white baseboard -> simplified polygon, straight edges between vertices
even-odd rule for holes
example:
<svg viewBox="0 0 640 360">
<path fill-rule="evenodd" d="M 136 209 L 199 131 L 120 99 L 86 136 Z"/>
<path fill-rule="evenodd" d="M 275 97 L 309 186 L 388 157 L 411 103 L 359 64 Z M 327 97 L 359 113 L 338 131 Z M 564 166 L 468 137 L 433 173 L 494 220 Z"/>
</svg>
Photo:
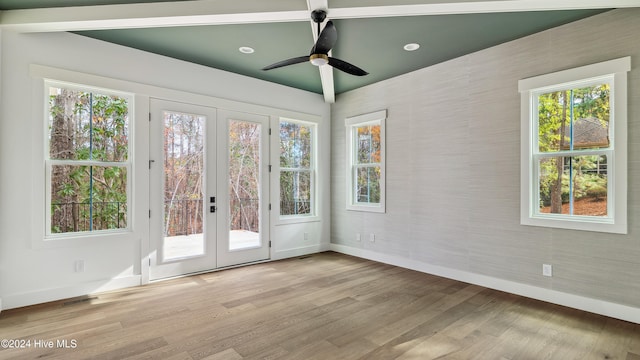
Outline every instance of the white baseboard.
<svg viewBox="0 0 640 360">
<path fill-rule="evenodd" d="M 271 260 L 278 260 L 295 257 L 307 255 L 321 252 L 329 250 L 329 244 L 316 244 L 308 246 L 291 249 L 277 251 L 277 250 L 273 252 Z"/>
<path fill-rule="evenodd" d="M 519 283 L 511 281 L 473 273 L 439 266 L 391 255 L 384 254 L 368 250 L 336 244 L 330 244 L 330 250 L 345 254 L 401 267 L 434 275 L 452 279 L 477 285 L 514 294 L 573 308 L 640 324 L 640 308 L 632 307 L 601 300 L 570 294 L 549 289 Z"/>
<path fill-rule="evenodd" d="M 5 310 L 15 308 L 33 305 L 53 301 L 91 294 L 101 292 L 141 285 L 141 276 L 139 275 L 125 277 L 91 282 L 68 287 L 44 289 L 32 292 L 4 296 L 2 303 Z"/>
</svg>

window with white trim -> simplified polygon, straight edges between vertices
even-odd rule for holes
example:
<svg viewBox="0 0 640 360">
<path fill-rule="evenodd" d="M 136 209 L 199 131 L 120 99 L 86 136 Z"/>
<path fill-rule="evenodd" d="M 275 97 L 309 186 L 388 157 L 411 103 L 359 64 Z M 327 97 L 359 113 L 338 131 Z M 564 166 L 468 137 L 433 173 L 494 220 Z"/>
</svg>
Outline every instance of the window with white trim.
<svg viewBox="0 0 640 360">
<path fill-rule="evenodd" d="M 626 233 L 627 161 L 626 135 L 627 73 L 630 69 L 630 57 L 600 63 L 520 80 L 519 85 L 522 101 L 521 223 L 527 225 L 617 233 Z"/>
<path fill-rule="evenodd" d="M 58 237 L 68 234 L 125 230 L 130 227 L 130 212 L 132 167 L 130 150 L 132 146 L 130 132 L 133 97 L 129 94 L 65 83 L 45 82 L 47 143 L 45 160 L 46 174 L 46 236 Z"/>
<path fill-rule="evenodd" d="M 353 210 L 379 212 L 385 212 L 385 130 L 386 110 L 352 117 L 345 119 L 346 131 L 347 149 L 347 210 Z"/>
<path fill-rule="evenodd" d="M 315 215 L 315 176 L 316 172 L 315 145 L 316 124 L 288 119 L 281 119 L 279 123 L 280 147 L 280 214 L 281 218 L 307 217 Z"/>
</svg>

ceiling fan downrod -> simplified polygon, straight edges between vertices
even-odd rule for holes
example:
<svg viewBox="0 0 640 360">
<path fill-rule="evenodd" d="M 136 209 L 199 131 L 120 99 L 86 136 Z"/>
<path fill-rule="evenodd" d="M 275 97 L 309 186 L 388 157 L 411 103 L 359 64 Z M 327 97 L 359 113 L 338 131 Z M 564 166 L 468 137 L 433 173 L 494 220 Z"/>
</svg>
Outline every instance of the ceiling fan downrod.
<svg viewBox="0 0 640 360">
<path fill-rule="evenodd" d="M 312 11 L 311 15 L 311 19 L 317 24 L 317 31 L 319 37 L 321 29 L 320 27 L 321 23 L 326 19 L 327 14 L 325 10 L 319 9 L 317 9 Z"/>
</svg>

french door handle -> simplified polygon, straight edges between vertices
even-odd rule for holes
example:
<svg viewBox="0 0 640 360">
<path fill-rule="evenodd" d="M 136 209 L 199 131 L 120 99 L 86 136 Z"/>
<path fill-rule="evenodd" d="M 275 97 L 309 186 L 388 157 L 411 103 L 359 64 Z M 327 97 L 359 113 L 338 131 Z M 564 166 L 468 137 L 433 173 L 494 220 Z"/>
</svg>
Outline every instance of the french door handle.
<svg viewBox="0 0 640 360">
<path fill-rule="evenodd" d="M 214 205 L 210 206 L 210 213 L 215 213 L 216 211 L 216 206 L 212 206 Z"/>
</svg>

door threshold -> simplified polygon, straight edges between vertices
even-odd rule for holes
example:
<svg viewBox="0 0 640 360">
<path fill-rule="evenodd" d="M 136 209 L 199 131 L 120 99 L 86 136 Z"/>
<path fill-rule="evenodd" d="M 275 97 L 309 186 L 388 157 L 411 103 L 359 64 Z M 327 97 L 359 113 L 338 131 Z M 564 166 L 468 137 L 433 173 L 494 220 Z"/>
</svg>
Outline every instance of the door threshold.
<svg viewBox="0 0 640 360">
<path fill-rule="evenodd" d="M 151 280 L 150 279 L 149 284 L 164 281 L 182 278 L 192 276 L 210 273 L 225 270 L 258 264 L 265 263 L 272 261 L 271 259 L 266 259 L 250 262 L 238 264 L 226 266 L 224 267 L 216 268 L 189 273 L 163 278 Z"/>
</svg>

